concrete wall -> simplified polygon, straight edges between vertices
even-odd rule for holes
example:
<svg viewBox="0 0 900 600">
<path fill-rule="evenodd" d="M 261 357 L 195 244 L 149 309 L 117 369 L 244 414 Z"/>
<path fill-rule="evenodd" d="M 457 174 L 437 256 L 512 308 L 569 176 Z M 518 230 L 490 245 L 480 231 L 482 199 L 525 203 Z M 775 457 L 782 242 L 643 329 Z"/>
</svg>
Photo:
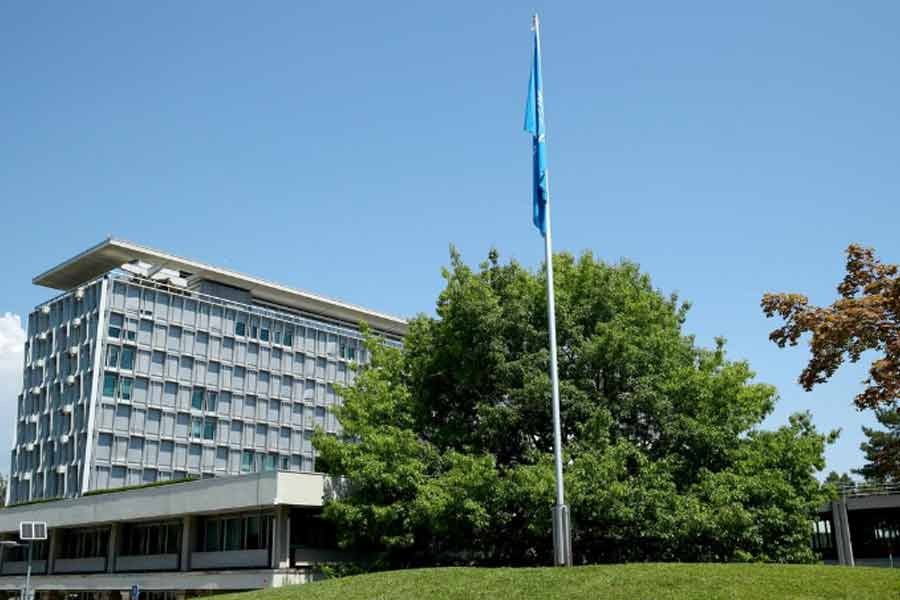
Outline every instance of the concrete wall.
<svg viewBox="0 0 900 600">
<path fill-rule="evenodd" d="M 157 555 L 139 555 L 135 556 L 121 555 L 116 558 L 115 564 L 115 568 L 117 572 L 140 571 L 152 571 L 177 570 L 179 566 L 179 554 L 159 554 Z"/>
<path fill-rule="evenodd" d="M 25 574 L 27 569 L 27 561 L 4 561 L 0 572 L 4 575 L 10 575 Z M 47 568 L 47 561 L 41 560 L 34 560 L 32 563 L 32 574 L 36 574 L 45 573 Z"/>
<path fill-rule="evenodd" d="M 106 557 L 93 557 L 91 558 L 63 559 L 58 558 L 54 560 L 54 572 L 62 574 L 67 573 L 83 573 L 102 572 L 106 570 Z"/>
<path fill-rule="evenodd" d="M 20 520 L 46 521 L 50 529 L 122 521 L 174 517 L 182 515 L 235 511 L 260 507 L 271 507 L 277 504 L 316 507 L 322 506 L 326 477 L 320 474 L 263 472 L 241 476 L 215 478 L 78 498 L 11 508 L 0 511 L 0 532 L 17 532 Z"/>
<path fill-rule="evenodd" d="M 233 591 L 266 588 L 305 583 L 314 579 L 313 571 L 307 570 L 247 569 L 247 570 L 101 574 L 83 575 L 57 575 L 32 577 L 34 588 L 39 591 L 94 591 L 111 590 L 126 591 L 136 584 L 144 591 L 171 591 L 186 590 L 209 591 Z M 0 591 L 19 591 L 24 583 L 24 576 L 0 577 Z"/>
<path fill-rule="evenodd" d="M 197 570 L 223 569 L 232 568 L 265 567 L 269 562 L 267 550 L 245 550 L 243 551 L 201 552 L 192 552 L 191 557 L 191 570 Z"/>
</svg>

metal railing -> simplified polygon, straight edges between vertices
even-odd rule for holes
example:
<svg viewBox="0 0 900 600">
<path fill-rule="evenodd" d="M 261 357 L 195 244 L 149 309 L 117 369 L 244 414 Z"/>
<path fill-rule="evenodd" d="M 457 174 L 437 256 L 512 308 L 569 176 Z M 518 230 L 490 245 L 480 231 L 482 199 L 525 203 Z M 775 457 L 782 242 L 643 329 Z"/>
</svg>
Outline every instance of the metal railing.
<svg viewBox="0 0 900 600">
<path fill-rule="evenodd" d="M 895 482 L 891 483 L 859 483 L 837 486 L 838 493 L 844 497 L 855 497 L 879 495 L 885 495 L 900 494 L 900 482 Z"/>
</svg>

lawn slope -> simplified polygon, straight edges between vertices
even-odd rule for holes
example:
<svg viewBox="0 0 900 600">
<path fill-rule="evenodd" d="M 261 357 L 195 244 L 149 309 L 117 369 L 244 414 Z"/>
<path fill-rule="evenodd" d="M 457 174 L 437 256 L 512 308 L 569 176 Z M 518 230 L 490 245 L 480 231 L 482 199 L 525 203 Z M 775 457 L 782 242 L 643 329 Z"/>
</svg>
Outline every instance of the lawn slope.
<svg viewBox="0 0 900 600">
<path fill-rule="evenodd" d="M 474 599 L 529 600 L 832 600 L 844 599 L 865 600 L 900 600 L 900 570 L 827 566 L 722 564 L 631 564 L 579 567 L 568 569 L 536 568 L 522 569 L 448 568 L 396 571 L 357 576 L 271 590 L 258 591 L 218 597 L 223 600 L 320 600 L 470 600 Z"/>
</svg>

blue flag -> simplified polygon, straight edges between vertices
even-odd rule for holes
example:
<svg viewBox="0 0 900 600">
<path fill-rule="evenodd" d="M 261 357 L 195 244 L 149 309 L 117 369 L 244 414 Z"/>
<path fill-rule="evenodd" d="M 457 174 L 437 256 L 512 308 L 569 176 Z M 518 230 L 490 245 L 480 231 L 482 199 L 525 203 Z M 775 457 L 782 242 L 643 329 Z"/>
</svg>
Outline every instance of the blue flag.
<svg viewBox="0 0 900 600">
<path fill-rule="evenodd" d="M 542 86 L 540 41 L 539 24 L 535 15 L 534 24 L 534 51 L 525 113 L 524 130 L 532 134 L 533 148 L 533 223 L 540 231 L 542 236 L 546 236 L 546 211 L 549 194 L 547 175 L 545 148 L 545 133 Z"/>
</svg>

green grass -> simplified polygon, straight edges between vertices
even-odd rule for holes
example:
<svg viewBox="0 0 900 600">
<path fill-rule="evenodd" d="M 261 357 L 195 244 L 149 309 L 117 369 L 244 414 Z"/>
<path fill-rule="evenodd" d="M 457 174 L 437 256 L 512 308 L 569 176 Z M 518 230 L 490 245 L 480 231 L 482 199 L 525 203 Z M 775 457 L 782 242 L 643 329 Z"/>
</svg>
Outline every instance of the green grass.
<svg viewBox="0 0 900 600">
<path fill-rule="evenodd" d="M 303 585 L 217 597 L 217 600 L 485 600 L 756 600 L 832 600 L 843 599 L 866 600 L 900 599 L 900 570 L 826 566 L 725 564 L 631 564 L 578 567 L 567 569 L 539 568 L 441 568 L 385 572 L 330 580 Z"/>
</svg>

